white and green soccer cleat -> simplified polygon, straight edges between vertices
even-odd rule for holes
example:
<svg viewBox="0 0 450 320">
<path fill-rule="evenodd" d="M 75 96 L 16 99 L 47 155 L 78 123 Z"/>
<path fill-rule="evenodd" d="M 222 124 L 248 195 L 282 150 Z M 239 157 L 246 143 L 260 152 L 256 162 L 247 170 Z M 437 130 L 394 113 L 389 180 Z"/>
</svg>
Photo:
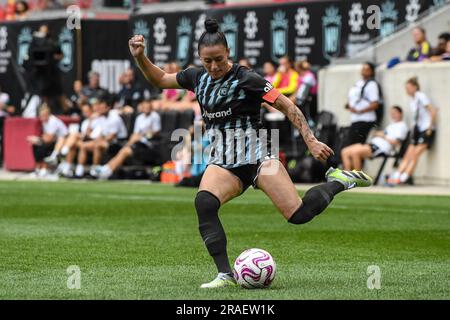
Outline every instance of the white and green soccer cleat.
<svg viewBox="0 0 450 320">
<path fill-rule="evenodd" d="M 216 278 L 212 281 L 208 283 L 205 283 L 200 286 L 200 288 L 218 288 L 229 287 L 233 287 L 237 286 L 235 279 L 231 276 L 225 273 L 219 273 Z"/>
<path fill-rule="evenodd" d="M 357 171 L 355 170 L 351 171 L 343 170 L 336 168 L 330 167 L 325 175 L 328 182 L 335 181 L 342 183 L 345 186 L 346 190 L 351 189 L 357 187 L 370 187 L 373 183 L 373 179 L 362 171 Z"/>
</svg>

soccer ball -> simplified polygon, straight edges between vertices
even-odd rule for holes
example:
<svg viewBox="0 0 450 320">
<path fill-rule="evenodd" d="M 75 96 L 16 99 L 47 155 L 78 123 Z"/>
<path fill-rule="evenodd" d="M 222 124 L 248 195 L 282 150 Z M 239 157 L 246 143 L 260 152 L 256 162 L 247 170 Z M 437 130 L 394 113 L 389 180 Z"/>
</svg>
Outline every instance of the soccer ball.
<svg viewBox="0 0 450 320">
<path fill-rule="evenodd" d="M 243 251 L 235 261 L 233 271 L 235 279 L 239 285 L 246 289 L 259 288 L 266 288 L 270 286 L 275 277 L 276 271 L 276 265 L 274 260 L 268 252 L 261 249 L 254 248 Z"/>
</svg>

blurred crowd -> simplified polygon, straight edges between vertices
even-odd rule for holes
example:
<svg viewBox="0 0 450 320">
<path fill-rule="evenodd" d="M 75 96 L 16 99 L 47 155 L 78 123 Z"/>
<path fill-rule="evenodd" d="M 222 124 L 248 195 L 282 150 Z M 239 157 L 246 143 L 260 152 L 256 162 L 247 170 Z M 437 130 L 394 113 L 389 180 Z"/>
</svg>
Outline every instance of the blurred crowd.
<svg viewBox="0 0 450 320">
<path fill-rule="evenodd" d="M 76 5 L 83 9 L 91 7 L 93 0 L 7 0 L 7 3 L 4 5 L 0 4 L 0 21 L 5 20 L 9 21 L 18 20 L 23 20 L 27 19 L 30 13 L 34 11 L 55 10 L 67 8 L 67 7 L 72 5 Z"/>
<path fill-rule="evenodd" d="M 87 74 L 85 84 L 80 80 L 74 81 L 72 93 L 57 92 L 53 93 L 31 92 L 40 97 L 35 101 L 34 116 L 39 116 L 43 124 L 43 136 L 28 138 L 33 147 L 37 166 L 36 175 L 45 176 L 52 167 L 57 174 L 68 177 L 83 177 L 87 175 L 98 178 L 108 178 L 130 158 L 139 159 L 142 164 L 158 164 L 158 151 L 160 147 L 159 133 L 165 129 L 160 116 L 165 112 L 191 112 L 190 127 L 191 133 L 195 120 L 201 120 L 201 111 L 194 93 L 183 89 L 166 89 L 156 93 L 148 84 L 136 81 L 136 70 L 131 68 L 122 73 L 117 80 L 121 88 L 119 92 L 113 93 L 100 86 L 102 75 L 94 70 Z M 390 154 L 401 147 L 409 136 L 412 140 L 412 146 L 418 147 L 405 153 L 405 161 L 389 180 L 391 184 L 407 183 L 411 179 L 419 156 L 431 147 L 434 135 L 437 112 L 424 92 L 420 91 L 419 79 L 413 78 L 406 83 L 407 94 L 411 97 L 411 109 L 415 115 L 413 127 L 408 129 L 403 122 L 403 108 L 397 105 L 388 107 L 391 121 L 385 129 L 379 131 L 384 109 L 381 87 L 375 78 L 376 65 L 369 62 L 363 64 L 361 78 L 349 91 L 346 110 L 352 114 L 345 139 L 337 151 L 340 165 L 349 170 L 354 169 L 360 170 L 365 159 Z M 286 56 L 279 59 L 278 64 L 268 60 L 261 66 L 252 66 L 244 56 L 237 64 L 256 71 L 301 109 L 313 130 L 317 127 L 319 119 L 317 101 L 318 84 L 315 70 L 307 60 L 292 61 Z M 434 47 L 428 42 L 425 29 L 417 27 L 412 30 L 413 45 L 404 58 L 398 58 L 387 63 L 390 68 L 401 62 L 430 62 L 450 60 L 450 34 L 446 32 L 440 34 Z M 280 134 L 281 140 L 285 139 L 289 145 L 300 136 L 280 111 L 270 108 L 262 108 L 262 118 L 269 128 L 275 128 L 269 124 L 276 123 L 276 128 L 288 133 Z M 24 112 L 17 107 L 9 104 L 9 95 L 0 88 L 0 126 L 6 117 Z M 168 61 L 163 68 L 167 73 L 176 73 L 186 66 L 180 66 L 174 61 Z M 175 167 L 180 177 L 188 176 L 192 167 L 179 164 Z M 58 118 L 69 117 L 76 125 L 68 125 Z M 180 160 L 187 156 L 182 151 L 178 156 Z M 60 50 L 54 50 L 55 54 L 61 54 Z M 50 99 L 52 94 L 57 98 Z"/>
</svg>

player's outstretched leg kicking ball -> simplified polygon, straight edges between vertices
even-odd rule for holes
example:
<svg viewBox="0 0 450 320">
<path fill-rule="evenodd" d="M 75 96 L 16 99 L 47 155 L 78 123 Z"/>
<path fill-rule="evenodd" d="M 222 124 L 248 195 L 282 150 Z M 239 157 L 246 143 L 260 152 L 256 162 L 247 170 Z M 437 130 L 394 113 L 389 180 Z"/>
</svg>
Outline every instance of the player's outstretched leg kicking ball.
<svg viewBox="0 0 450 320">
<path fill-rule="evenodd" d="M 291 122 L 300 132 L 306 145 L 314 158 L 323 162 L 334 154 L 333 150 L 316 139 L 300 109 L 288 98 L 275 89 L 272 84 L 253 71 L 229 61 L 230 50 L 224 33 L 220 32 L 217 20 L 206 19 L 204 32 L 198 42 L 198 53 L 203 66 L 200 68 L 192 67 L 170 75 L 152 63 L 144 54 L 145 42 L 143 35 L 134 35 L 129 42 L 129 49 L 141 71 L 151 83 L 160 88 L 182 88 L 195 92 L 211 142 L 221 140 L 211 150 L 208 166 L 202 178 L 195 202 L 201 237 L 218 270 L 218 275 L 213 281 L 201 285 L 202 288 L 218 288 L 236 285 L 227 254 L 227 239 L 218 215 L 220 206 L 240 195 L 251 185 L 262 190 L 272 201 L 275 206 L 291 224 L 302 224 L 308 222 L 324 210 L 338 193 L 358 186 L 362 187 L 372 185 L 372 179 L 362 172 L 346 171 L 331 168 L 326 174 L 327 182 L 312 188 L 300 199 L 296 189 L 284 167 L 279 161 L 276 153 L 264 152 L 271 149 L 259 135 L 263 127 L 260 120 L 260 109 L 269 105 L 285 114 Z M 247 141 L 237 147 L 229 141 Z M 255 132 L 257 137 L 253 136 L 247 132 Z M 221 139 L 214 139 L 218 133 Z"/>
</svg>

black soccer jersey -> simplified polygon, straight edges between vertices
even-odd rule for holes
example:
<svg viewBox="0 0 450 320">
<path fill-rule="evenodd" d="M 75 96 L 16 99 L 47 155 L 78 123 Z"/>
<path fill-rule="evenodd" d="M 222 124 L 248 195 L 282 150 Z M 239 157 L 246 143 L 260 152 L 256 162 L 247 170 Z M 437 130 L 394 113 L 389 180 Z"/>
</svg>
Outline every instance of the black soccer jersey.
<svg viewBox="0 0 450 320">
<path fill-rule="evenodd" d="M 209 162 L 211 164 L 216 164 L 226 168 L 233 168 L 248 164 L 257 163 L 270 153 L 270 137 L 262 136 L 265 131 L 261 124 L 260 114 L 261 102 L 273 103 L 280 94 L 269 82 L 255 72 L 237 64 L 233 64 L 232 68 L 224 77 L 214 80 L 204 68 L 189 68 L 178 73 L 177 80 L 180 86 L 195 93 L 200 106 L 212 147 Z"/>
</svg>

